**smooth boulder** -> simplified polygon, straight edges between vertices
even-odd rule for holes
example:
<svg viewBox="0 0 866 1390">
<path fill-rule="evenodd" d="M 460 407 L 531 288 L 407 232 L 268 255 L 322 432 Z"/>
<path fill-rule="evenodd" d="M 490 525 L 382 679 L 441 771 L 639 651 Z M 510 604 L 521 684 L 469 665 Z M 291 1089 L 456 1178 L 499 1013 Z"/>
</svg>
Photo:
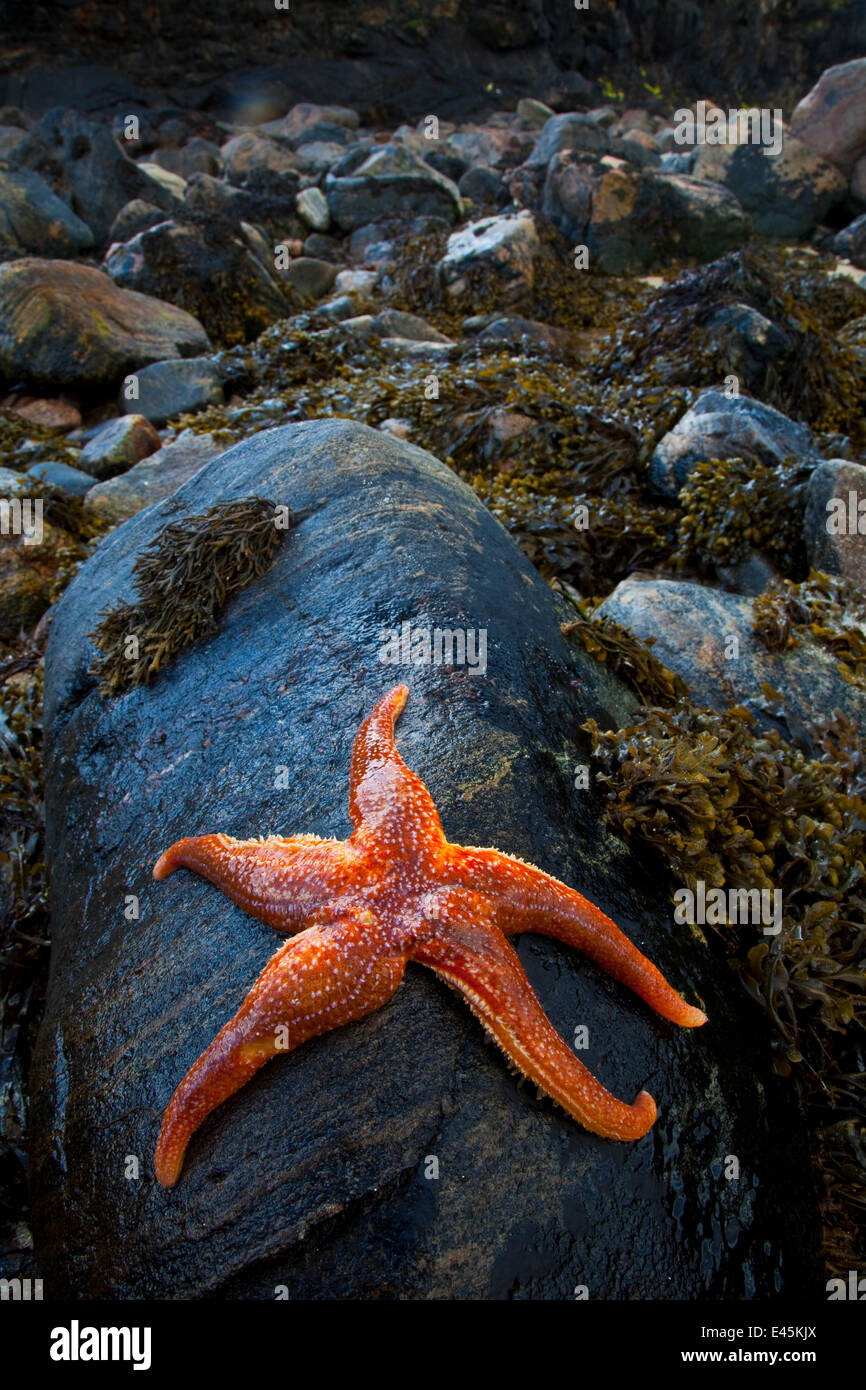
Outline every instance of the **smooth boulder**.
<svg viewBox="0 0 866 1390">
<path fill-rule="evenodd" d="M 0 256 L 9 257 L 24 254 L 64 257 L 82 254 L 93 246 L 94 240 L 91 230 L 51 189 L 41 177 L 31 170 L 24 169 L 19 171 L 0 170 Z"/>
<path fill-rule="evenodd" d="M 574 785 L 576 767 L 590 761 L 580 723 L 591 715 L 607 728 L 628 719 L 635 700 L 606 669 L 561 636 L 561 604 L 470 490 L 430 454 L 348 420 L 328 419 L 265 431 L 226 451 L 176 494 L 112 532 L 72 582 L 56 609 L 46 657 L 47 819 L 54 919 L 52 977 L 32 1078 L 33 1221 L 40 1268 L 55 1298 L 192 1297 L 418 1299 L 571 1299 L 580 1283 L 596 1298 L 681 1298 L 811 1294 L 823 1285 L 809 1160 L 793 1089 L 772 1075 L 767 1028 L 716 948 L 673 926 L 673 906 L 626 847 L 605 828 L 600 797 Z M 659 1121 L 640 1144 L 621 1145 L 594 1137 L 514 1077 L 463 1002 L 429 972 L 413 966 L 387 1007 L 273 1062 L 209 1119 L 193 1140 L 179 1185 L 168 1192 L 156 1186 L 151 1161 L 162 1112 L 178 1080 L 237 1007 L 281 940 L 204 881 L 186 873 L 156 885 L 150 875 L 156 856 L 177 837 L 218 829 L 240 837 L 298 831 L 345 837 L 350 749 L 360 722 L 383 692 L 404 680 L 411 689 L 397 744 L 436 798 L 446 833 L 455 842 L 493 845 L 539 863 L 601 905 L 713 1023 L 698 1034 L 673 1029 L 582 957 L 539 936 L 523 936 L 517 949 L 545 1009 L 563 1037 L 588 1026 L 586 1062 L 616 1094 L 631 1097 L 645 1084 L 659 1102 Z M 169 521 L 253 492 L 295 509 L 299 519 L 268 572 L 224 610 L 216 635 L 187 649 L 150 685 L 106 701 L 89 673 L 97 611 L 131 594 L 134 559 Z M 402 625 L 486 630 L 487 666 L 400 666 L 381 661 L 384 635 Z M 738 1154 L 743 1178 L 727 1182 L 720 1168 L 725 1152 Z"/>
<path fill-rule="evenodd" d="M 675 499 L 696 463 L 717 459 L 722 460 L 738 457 L 774 466 L 789 457 L 805 458 L 818 453 L 807 428 L 770 406 L 744 395 L 730 395 L 710 387 L 703 391 L 693 405 L 661 439 L 655 449 L 650 464 L 650 479 L 656 491 Z"/>
<path fill-rule="evenodd" d="M 743 703 L 760 718 L 768 700 L 761 687 L 767 685 L 781 694 L 786 710 L 799 722 L 839 708 L 861 728 L 866 720 L 866 696 L 859 687 L 844 678 L 835 655 L 812 638 L 808 632 L 799 633 L 796 645 L 780 652 L 768 649 L 754 628 L 753 599 L 688 581 L 646 580 L 633 576 L 623 580 L 598 608 L 597 617 L 611 618 L 641 640 L 653 639 L 652 654 L 684 679 L 695 702 L 720 710 Z"/>
<path fill-rule="evenodd" d="M 185 357 L 209 351 L 211 344 L 201 324 L 188 312 L 144 294 L 118 288 L 102 270 L 70 262 L 28 258 L 0 267 L 0 377 L 62 387 L 113 386 L 138 367 L 170 357 Z"/>
</svg>

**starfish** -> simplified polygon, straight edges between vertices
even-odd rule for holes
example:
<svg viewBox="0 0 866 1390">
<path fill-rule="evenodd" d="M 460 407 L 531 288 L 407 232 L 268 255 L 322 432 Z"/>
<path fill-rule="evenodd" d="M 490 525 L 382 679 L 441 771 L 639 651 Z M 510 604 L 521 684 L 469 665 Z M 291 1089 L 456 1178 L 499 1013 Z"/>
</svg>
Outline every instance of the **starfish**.
<svg viewBox="0 0 866 1390">
<path fill-rule="evenodd" d="M 276 1055 L 379 1009 L 395 994 L 409 960 L 426 965 L 461 995 L 513 1064 L 589 1131 L 608 1138 L 633 1141 L 644 1135 L 656 1119 L 656 1102 L 642 1090 L 631 1106 L 615 1098 L 591 1074 L 550 1024 L 507 937 L 527 930 L 542 933 L 582 951 L 669 1020 L 689 1028 L 705 1023 L 706 1014 L 688 1005 L 610 919 L 577 892 L 527 862 L 492 849 L 456 846 L 445 839 L 437 809 L 425 785 L 405 764 L 394 745 L 394 721 L 405 705 L 409 690 L 404 684 L 391 690 L 364 720 L 355 740 L 351 761 L 349 807 L 353 830 L 345 842 L 305 834 L 240 841 L 221 833 L 180 839 L 159 858 L 152 873 L 160 881 L 182 866 L 206 877 L 249 913 L 292 938 L 273 955 L 241 1006 L 179 1083 L 165 1112 L 155 1154 L 155 1175 L 165 1188 L 177 1183 L 188 1142 L 207 1116 Z"/>
</svg>

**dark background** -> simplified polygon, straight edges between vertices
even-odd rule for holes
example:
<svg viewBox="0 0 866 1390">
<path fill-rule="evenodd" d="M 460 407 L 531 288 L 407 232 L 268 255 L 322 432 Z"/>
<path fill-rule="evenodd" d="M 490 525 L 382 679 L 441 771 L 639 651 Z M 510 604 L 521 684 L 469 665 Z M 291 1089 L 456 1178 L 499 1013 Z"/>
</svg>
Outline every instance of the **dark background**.
<svg viewBox="0 0 866 1390">
<path fill-rule="evenodd" d="M 564 73 L 576 72 L 644 104 L 653 100 L 648 88 L 660 89 L 665 105 L 704 94 L 725 105 L 748 101 L 792 107 L 826 67 L 866 52 L 866 2 L 860 0 L 719 0 L 700 4 L 691 0 L 591 0 L 590 10 L 576 11 L 570 0 L 438 0 L 290 0 L 290 11 L 275 10 L 272 0 L 164 0 L 128 5 L 50 0 L 12 0 L 0 4 L 0 101 L 40 109 L 66 104 L 89 111 L 113 107 L 127 99 L 164 101 L 230 115 L 250 91 L 270 93 L 276 106 L 300 100 L 341 101 L 357 107 L 367 122 L 419 117 L 432 109 L 440 116 L 463 116 L 510 103 L 521 95 L 545 96 Z"/>
</svg>

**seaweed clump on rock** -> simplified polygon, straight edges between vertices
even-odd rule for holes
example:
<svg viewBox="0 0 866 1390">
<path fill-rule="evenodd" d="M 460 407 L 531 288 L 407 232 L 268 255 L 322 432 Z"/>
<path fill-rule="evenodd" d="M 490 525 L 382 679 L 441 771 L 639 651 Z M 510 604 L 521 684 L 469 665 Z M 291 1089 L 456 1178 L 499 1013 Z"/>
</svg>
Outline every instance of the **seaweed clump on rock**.
<svg viewBox="0 0 866 1390">
<path fill-rule="evenodd" d="M 35 643 L 23 643 L 0 660 L 0 964 L 0 1193 L 0 1245 L 6 1258 L 4 1273 L 27 1276 L 34 1273 L 31 1236 L 27 1224 L 27 1119 L 26 1078 L 44 1002 L 49 947 L 48 882 L 44 835 L 44 776 L 42 756 L 42 654 Z"/>
<path fill-rule="evenodd" d="M 671 705 L 687 694 L 687 687 L 682 678 L 661 663 L 650 651 L 654 638 L 644 642 L 637 639 L 622 626 L 610 617 L 594 617 L 592 601 L 580 601 L 569 595 L 570 599 L 580 616 L 562 626 L 563 635 L 577 637 L 587 652 L 597 660 L 606 663 L 628 684 L 633 688 L 644 704 Z"/>
<path fill-rule="evenodd" d="M 768 650 L 783 651 L 796 644 L 799 632 L 807 632 L 836 657 L 839 673 L 845 679 L 866 688 L 866 598 L 857 587 L 846 580 L 811 570 L 807 580 L 797 584 L 780 578 L 753 601 L 753 627 Z"/>
<path fill-rule="evenodd" d="M 150 680 L 185 646 L 216 631 L 218 613 L 232 595 L 265 573 L 274 560 L 281 538 L 295 519 L 287 509 L 259 496 L 215 504 L 200 515 L 187 516 L 166 526 L 134 563 L 133 576 L 138 598 L 133 602 L 121 601 L 101 615 L 102 621 L 92 635 L 100 653 L 92 669 L 103 695 L 114 695 Z"/>
<path fill-rule="evenodd" d="M 806 485 L 815 465 L 788 459 L 774 465 L 736 458 L 724 460 L 712 460 L 696 463 L 678 497 L 683 510 L 678 523 L 677 542 L 673 557 L 679 567 L 691 564 L 706 572 L 745 559 L 751 549 L 758 550 L 786 574 L 803 577 L 807 568 L 803 520 Z"/>
</svg>

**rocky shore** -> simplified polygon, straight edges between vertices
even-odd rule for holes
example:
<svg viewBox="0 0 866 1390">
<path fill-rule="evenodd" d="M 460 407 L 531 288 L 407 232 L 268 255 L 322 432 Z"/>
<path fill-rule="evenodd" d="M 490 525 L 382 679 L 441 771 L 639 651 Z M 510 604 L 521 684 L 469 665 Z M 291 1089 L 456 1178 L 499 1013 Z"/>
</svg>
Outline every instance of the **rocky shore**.
<svg viewBox="0 0 866 1390">
<path fill-rule="evenodd" d="M 854 1257 L 858 1111 L 851 1079 L 862 1016 L 866 657 L 866 57 L 832 67 L 789 109 L 753 119 L 696 93 L 688 107 L 630 103 L 571 72 L 506 108 L 387 124 L 362 106 L 281 99 L 227 115 L 167 102 L 102 113 L 65 107 L 0 109 L 0 744 L 9 830 L 2 847 L 3 947 L 29 985 L 6 990 L 2 1165 L 19 1193 L 30 1150 L 35 1258 L 27 1213 L 6 1223 L 10 1271 L 39 1270 L 74 1297 L 265 1296 L 276 1281 L 328 1298 L 349 1279 L 356 1296 L 568 1298 L 590 1218 L 581 1192 L 616 1190 L 633 1239 L 630 1261 L 612 1259 L 619 1228 L 595 1226 L 596 1261 L 582 1270 L 600 1297 L 753 1297 L 810 1293 Z M 378 655 L 383 630 L 443 622 L 487 633 L 486 672 L 418 664 L 413 748 L 458 841 L 499 844 L 579 885 L 696 989 L 719 1028 L 697 1054 L 631 1009 L 622 1077 L 655 1078 L 669 1113 L 654 1142 L 624 1161 L 515 1089 L 435 983 L 418 978 L 367 1031 L 365 1062 L 351 1033 L 322 1040 L 228 1105 L 171 1213 L 150 1179 L 151 1144 L 181 1053 L 187 1062 L 273 942 L 197 883 L 156 899 L 146 877 L 159 850 L 184 833 L 343 832 L 347 737 L 390 678 Z M 100 619 L 135 602 L 135 564 L 170 524 L 255 496 L 283 505 L 293 521 L 274 566 L 216 613 L 213 632 L 161 658 L 134 688 L 99 686 Z M 779 932 L 725 922 L 673 937 L 671 893 L 696 882 L 783 894 Z M 534 938 L 520 954 L 563 1032 L 575 990 L 600 1037 L 623 1002 L 594 975 Z M 484 1195 L 480 1225 L 456 1187 L 433 1198 L 416 1165 L 437 1144 Z M 506 1150 L 538 1176 L 535 1196 L 520 1218 L 487 1172 Z M 226 1219 L 263 1145 L 280 1154 L 281 1183 L 260 1172 L 235 1230 Z M 49 932 L 52 970 L 28 1113 L 26 1074 L 42 1002 Z M 712 1166 L 734 1151 L 749 1185 L 725 1190 Z M 365 1161 L 333 1161 L 358 1123 Z M 274 795 L 272 764 L 300 770 L 290 792 Z M 133 1183 L 117 1176 L 126 1154 L 141 1160 Z M 147 906 L 141 918 L 124 918 L 125 894 Z M 551 1236 L 566 1209 L 567 1249 Z M 382 1254 L 380 1228 L 400 1232 Z"/>
</svg>

